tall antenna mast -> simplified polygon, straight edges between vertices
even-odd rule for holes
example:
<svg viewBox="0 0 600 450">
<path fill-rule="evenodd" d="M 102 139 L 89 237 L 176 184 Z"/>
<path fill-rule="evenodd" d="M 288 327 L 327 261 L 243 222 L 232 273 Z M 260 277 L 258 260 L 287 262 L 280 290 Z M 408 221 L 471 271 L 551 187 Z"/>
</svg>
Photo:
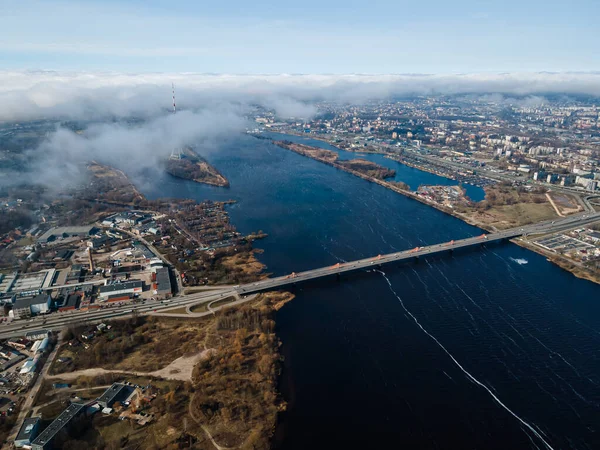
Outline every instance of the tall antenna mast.
<svg viewBox="0 0 600 450">
<path fill-rule="evenodd" d="M 170 159 L 174 159 L 178 160 L 181 159 L 181 150 L 179 147 L 176 151 L 174 148 L 171 152 Z M 173 112 L 175 115 L 176 111 L 176 107 L 175 94 L 174 83 L 172 83 L 172 90 L 173 108 Z"/>
<path fill-rule="evenodd" d="M 176 107 L 175 96 L 174 83 L 172 83 L 172 89 L 173 107 L 173 113 L 176 113 Z"/>
</svg>

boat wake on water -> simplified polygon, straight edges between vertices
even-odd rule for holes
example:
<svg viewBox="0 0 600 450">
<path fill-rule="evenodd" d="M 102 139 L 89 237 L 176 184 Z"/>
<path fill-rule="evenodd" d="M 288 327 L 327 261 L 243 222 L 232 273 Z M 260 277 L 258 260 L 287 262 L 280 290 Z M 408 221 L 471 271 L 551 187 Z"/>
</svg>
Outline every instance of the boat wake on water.
<svg viewBox="0 0 600 450">
<path fill-rule="evenodd" d="M 523 258 L 514 258 L 510 257 L 510 260 L 520 265 L 523 265 L 528 264 L 528 260 Z"/>
<path fill-rule="evenodd" d="M 465 369 L 436 337 L 426 330 L 413 314 L 407 309 L 403 301 L 393 288 L 391 282 L 384 272 L 380 270 L 373 270 L 381 274 L 386 281 L 390 290 L 400 303 L 401 306 L 405 312 L 423 332 L 433 340 L 450 358 L 454 363 L 466 376 L 469 380 L 484 389 L 491 396 L 494 401 L 516 419 L 528 430 L 549 450 L 555 450 L 534 427 L 535 425 L 530 424 L 518 415 L 507 406 L 494 394 L 490 388 L 476 378 L 469 372 Z"/>
</svg>

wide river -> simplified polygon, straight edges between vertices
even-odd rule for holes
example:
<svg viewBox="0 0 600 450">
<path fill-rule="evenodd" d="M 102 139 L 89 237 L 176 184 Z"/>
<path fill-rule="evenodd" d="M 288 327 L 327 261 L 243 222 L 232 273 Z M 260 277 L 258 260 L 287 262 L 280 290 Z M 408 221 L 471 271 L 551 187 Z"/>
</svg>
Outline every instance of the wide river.
<svg viewBox="0 0 600 450">
<path fill-rule="evenodd" d="M 290 405 L 275 436 L 277 449 L 433 448 L 444 449 L 600 448 L 600 286 L 578 279 L 551 264 L 542 257 L 507 242 L 383 268 L 383 272 L 367 272 L 298 286 L 296 297 L 277 314 L 277 331 L 282 341 L 285 364 L 280 388 Z M 384 188 L 250 136 L 241 136 L 206 156 L 232 183 L 229 189 L 210 187 L 165 176 L 142 188 L 150 198 L 165 196 L 239 201 L 229 209 L 232 221 L 243 234 L 262 229 L 270 236 L 256 245 L 266 251 L 260 257 L 268 272 L 278 275 L 479 234 L 481 230 Z M 407 181 L 411 186 L 449 181 L 408 167 L 412 178 Z"/>
</svg>

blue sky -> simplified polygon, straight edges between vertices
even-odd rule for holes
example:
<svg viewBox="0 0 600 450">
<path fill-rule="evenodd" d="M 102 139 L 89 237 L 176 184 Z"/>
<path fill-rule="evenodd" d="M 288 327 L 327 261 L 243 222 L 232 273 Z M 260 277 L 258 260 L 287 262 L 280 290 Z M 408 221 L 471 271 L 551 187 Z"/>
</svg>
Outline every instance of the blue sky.
<svg viewBox="0 0 600 450">
<path fill-rule="evenodd" d="M 81 71 L 242 73 L 441 73 L 555 71 L 600 71 L 598 22 L 600 11 L 597 1 L 515 0 L 431 0 L 427 1 L 383 0 L 306 0 L 294 2 L 268 2 L 263 0 L 179 1 L 146 0 L 56 1 L 0 0 L 0 70 L 45 69 Z"/>
</svg>

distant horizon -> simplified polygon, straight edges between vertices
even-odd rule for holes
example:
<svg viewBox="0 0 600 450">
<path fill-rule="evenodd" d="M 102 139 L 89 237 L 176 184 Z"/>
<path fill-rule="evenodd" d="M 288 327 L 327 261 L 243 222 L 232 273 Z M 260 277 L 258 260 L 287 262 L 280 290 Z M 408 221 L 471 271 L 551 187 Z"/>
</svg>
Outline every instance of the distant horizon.
<svg viewBox="0 0 600 450">
<path fill-rule="evenodd" d="M 600 97 L 600 73 L 592 72 L 551 73 L 547 72 L 444 74 L 355 74 L 335 75 L 313 74 L 203 74 L 191 72 L 163 72 L 141 73 L 110 71 L 67 71 L 47 70 L 13 71 L 0 70 L 0 121 L 16 121 L 45 118 L 66 118 L 155 117 L 171 106 L 171 84 L 175 84 L 179 108 L 195 111 L 208 110 L 219 112 L 229 111 L 239 116 L 240 110 L 255 104 L 278 111 L 282 116 L 297 117 L 310 117 L 316 113 L 315 102 L 326 101 L 356 104 L 393 97 L 437 95 L 474 95 L 489 96 L 485 100 L 508 104 L 516 102 L 531 106 L 544 104 L 546 96 L 555 95 Z"/>
</svg>

